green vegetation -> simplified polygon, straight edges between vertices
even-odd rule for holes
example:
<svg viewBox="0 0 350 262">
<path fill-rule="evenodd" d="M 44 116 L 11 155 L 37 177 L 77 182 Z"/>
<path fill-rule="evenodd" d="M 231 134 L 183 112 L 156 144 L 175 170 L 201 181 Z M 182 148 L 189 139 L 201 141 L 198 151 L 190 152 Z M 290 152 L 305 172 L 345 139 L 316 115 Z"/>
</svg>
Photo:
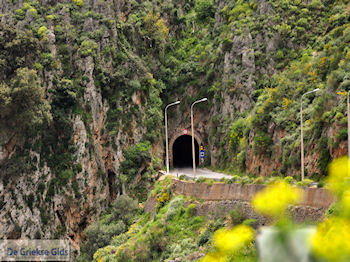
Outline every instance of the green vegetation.
<svg viewBox="0 0 350 262">
<path fill-rule="evenodd" d="M 197 256 L 201 253 L 211 251 L 214 232 L 221 228 L 225 227 L 224 219 L 228 219 L 232 221 L 232 226 L 239 224 L 256 225 L 256 219 L 245 220 L 241 210 L 237 209 L 232 211 L 228 217 L 212 220 L 197 215 L 197 205 L 193 203 L 191 199 L 186 198 L 182 196 L 174 196 L 157 209 L 156 213 L 152 219 L 149 213 L 135 212 L 137 206 L 131 209 L 132 201 L 129 197 L 121 196 L 114 203 L 112 209 L 102 216 L 98 222 L 93 224 L 86 229 L 85 232 L 87 238 L 83 245 L 83 251 L 77 261 L 87 261 L 93 253 L 93 261 L 106 261 L 110 260 L 125 261 L 161 261 L 169 259 L 175 259 L 180 257 L 184 261 L 191 261 L 193 257 Z M 237 261 L 256 261 L 257 257 L 256 252 L 253 245 L 252 245 L 232 255 L 231 259 L 245 259 Z M 169 185 L 167 177 L 166 179 L 155 184 L 155 190 L 150 194 L 162 194 L 162 192 L 166 192 Z M 125 223 L 126 227 L 121 229 L 120 223 Z M 116 214 L 124 215 L 124 218 L 117 215 Z"/>
<path fill-rule="evenodd" d="M 131 181 L 138 173 L 139 168 L 143 163 L 148 162 L 151 160 L 151 155 L 150 153 L 151 145 L 148 141 L 146 142 L 141 142 L 134 146 L 132 146 L 126 149 L 123 153 L 125 159 L 121 164 L 120 170 L 123 174 L 127 176 L 128 181 Z"/>
<path fill-rule="evenodd" d="M 16 75 L 11 80 L 8 85 L 5 83 L 0 84 L 0 123 L 3 128 L 2 132 L 18 131 L 21 134 L 29 134 L 29 135 L 46 123 L 50 122 L 52 118 L 50 111 L 50 107 L 47 101 L 42 98 L 44 93 L 44 89 L 40 86 L 38 77 L 36 71 L 25 68 L 21 68 L 16 70 Z"/>
<path fill-rule="evenodd" d="M 137 214 L 138 208 L 137 202 L 125 195 L 122 195 L 114 201 L 110 210 L 105 215 L 101 217 L 99 221 L 94 224 L 90 225 L 84 232 L 86 236 L 87 240 L 83 245 L 81 249 L 81 254 L 78 261 L 91 261 L 96 250 L 109 244 L 113 237 L 121 234 L 127 231 L 128 227 L 133 223 L 133 217 Z"/>
<path fill-rule="evenodd" d="M 198 104 L 196 115 L 203 123 L 203 140 L 218 168 L 227 170 L 234 175 L 221 183 L 268 184 L 282 179 L 289 184 L 304 186 L 316 185 L 322 186 L 332 157 L 343 153 L 347 139 L 346 94 L 350 87 L 350 30 L 348 1 L 224 0 L 219 3 L 212 0 L 170 1 L 123 1 L 118 5 L 110 6 L 108 1 L 95 1 L 93 6 L 82 0 L 41 2 L 30 0 L 25 1 L 9 1 L 4 8 L 8 13 L 0 15 L 0 147 L 9 150 L 0 164 L 0 172 L 5 192 L 9 192 L 17 178 L 27 178 L 28 187 L 37 188 L 37 195 L 28 193 L 22 197 L 33 214 L 39 209 L 42 223 L 52 228 L 52 201 L 58 193 L 69 205 L 85 209 L 92 204 L 102 208 L 108 206 L 109 198 L 99 199 L 108 191 L 117 195 L 125 192 L 142 203 L 154 181 L 156 170 L 162 167 L 163 113 L 165 105 L 177 99 L 181 100 L 181 105 L 169 114 L 169 120 L 182 119 L 180 124 L 189 123 L 188 108 L 197 98 L 208 97 L 208 104 Z M 168 177 L 162 186 L 157 185 L 152 194 L 157 200 L 157 215 L 152 221 L 147 215 L 129 211 L 136 220 L 120 218 L 115 206 L 94 226 L 86 230 L 88 242 L 81 257 L 92 260 L 92 254 L 114 256 L 121 260 L 156 260 L 188 256 L 192 251 L 210 245 L 212 233 L 223 225 L 196 216 L 194 203 L 183 204 L 189 200 L 170 196 Z M 307 165 L 307 180 L 298 183 L 300 163 L 300 100 L 302 94 L 316 88 L 321 90 L 303 98 L 306 157 L 316 159 Z M 57 228 L 56 237 L 71 232 L 66 217 L 62 215 L 62 226 Z M 241 255 L 255 257 L 254 248 L 247 248 Z M 230 220 L 242 222 L 240 217 L 233 212 Z M 206 179 L 197 180 L 211 186 L 215 181 Z M 34 174 L 39 176 L 35 185 L 31 179 Z M 135 228 L 128 233 L 128 224 L 134 224 Z M 94 209 L 88 215 L 94 217 L 98 211 Z M 113 169 L 115 176 L 109 177 L 109 169 Z M 170 247 L 163 245 L 167 241 L 175 244 Z M 94 187 L 90 189 L 90 181 L 94 181 Z"/>
</svg>

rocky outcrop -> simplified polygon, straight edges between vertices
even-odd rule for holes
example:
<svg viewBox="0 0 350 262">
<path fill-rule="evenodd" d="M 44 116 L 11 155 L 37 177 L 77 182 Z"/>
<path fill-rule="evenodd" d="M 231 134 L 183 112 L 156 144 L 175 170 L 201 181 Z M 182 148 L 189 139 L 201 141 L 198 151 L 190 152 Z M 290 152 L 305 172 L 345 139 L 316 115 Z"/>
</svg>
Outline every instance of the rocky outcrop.
<svg viewBox="0 0 350 262">
<path fill-rule="evenodd" d="M 46 162 L 51 151 L 46 152 L 46 159 L 34 144 L 41 143 L 41 134 L 27 139 L 20 139 L 14 134 L 1 135 L 0 144 L 0 168 L 5 162 L 18 161 L 11 158 L 18 150 L 22 150 L 25 142 L 31 153 L 23 158 L 31 170 L 20 171 L 13 177 L 0 177 L 0 239 L 18 238 L 43 239 L 64 238 L 69 239 L 73 248 L 78 250 L 84 237 L 83 230 L 95 220 L 116 197 L 130 189 L 120 177 L 120 165 L 124 158 L 122 151 L 144 139 L 147 128 L 135 121 L 145 121 L 149 95 L 136 90 L 129 95 L 132 101 L 118 114 L 118 120 L 125 114 L 124 119 L 131 122 L 130 126 L 127 130 L 122 126 L 115 127 L 112 133 L 108 131 L 108 111 L 122 103 L 120 97 L 111 105 L 107 96 L 103 97 L 96 72 L 102 68 L 110 74 L 114 73 L 113 61 L 100 54 L 105 50 L 112 47 L 117 48 L 118 33 L 114 20 L 120 14 L 124 1 L 85 1 L 79 13 L 85 14 L 92 9 L 91 14 L 98 14 L 98 18 L 87 17 L 81 27 L 74 24 L 71 8 L 78 8 L 73 1 L 54 1 L 42 1 L 42 5 L 49 10 L 51 5 L 55 6 L 55 16 L 59 17 L 59 22 L 44 17 L 47 32 L 45 37 L 40 40 L 41 52 L 49 54 L 47 57 L 52 60 L 50 65 L 38 70 L 41 82 L 46 91 L 45 98 L 51 102 L 53 98 L 52 90 L 56 88 L 55 82 L 64 79 L 74 82 L 73 97 L 78 100 L 77 104 L 78 112 L 63 108 L 60 114 L 65 114 L 64 119 L 71 129 L 72 135 L 66 145 L 65 151 L 73 161 L 73 167 L 65 168 L 67 159 L 63 155 L 57 165 L 62 165 L 64 170 L 57 173 Z M 78 33 L 85 34 L 98 30 L 107 22 L 113 25 L 98 38 L 93 40 L 98 44 L 82 56 L 81 41 L 77 42 Z M 23 7 L 23 1 L 0 1 L 0 22 L 6 23 L 17 22 L 14 18 L 14 11 Z M 26 16 L 15 25 L 20 32 L 29 24 L 33 25 L 36 21 Z M 154 142 L 151 154 L 159 157 L 162 151 L 162 143 Z M 139 167 L 143 173 L 139 172 L 136 179 L 139 183 L 151 163 L 144 163 Z M 137 116 L 130 114 L 133 105 L 137 105 Z M 77 86 L 82 89 L 78 95 Z M 66 56 L 65 60 L 63 65 L 62 56 Z M 118 85 L 114 84 L 113 88 L 118 89 Z M 141 77 L 145 77 L 146 72 L 143 72 Z M 33 34 L 37 34 L 39 26 Z"/>
</svg>

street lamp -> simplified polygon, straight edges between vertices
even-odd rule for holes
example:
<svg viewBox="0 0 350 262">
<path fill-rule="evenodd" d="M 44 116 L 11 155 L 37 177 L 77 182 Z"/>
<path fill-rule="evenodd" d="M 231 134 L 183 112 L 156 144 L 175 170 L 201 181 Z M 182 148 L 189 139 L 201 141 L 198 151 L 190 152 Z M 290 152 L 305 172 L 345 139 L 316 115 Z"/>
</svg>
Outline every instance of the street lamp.
<svg viewBox="0 0 350 262">
<path fill-rule="evenodd" d="M 166 142 L 166 164 L 167 174 L 169 174 L 169 161 L 168 144 L 168 139 L 167 122 L 167 109 L 171 106 L 177 105 L 180 104 L 180 101 L 177 101 L 167 105 L 165 109 L 165 126 Z"/>
<path fill-rule="evenodd" d="M 194 138 L 194 132 L 193 115 L 193 106 L 198 103 L 207 101 L 207 98 L 203 98 L 203 99 L 195 101 L 191 106 L 191 124 L 192 140 L 192 149 L 193 165 L 193 173 L 194 179 L 196 176 L 196 160 L 195 155 Z"/>
<path fill-rule="evenodd" d="M 300 109 L 301 127 L 301 179 L 303 182 L 304 178 L 304 151 L 303 134 L 303 110 L 302 106 L 303 98 L 304 96 L 320 90 L 321 89 L 317 88 L 302 95 L 301 100 Z"/>
</svg>

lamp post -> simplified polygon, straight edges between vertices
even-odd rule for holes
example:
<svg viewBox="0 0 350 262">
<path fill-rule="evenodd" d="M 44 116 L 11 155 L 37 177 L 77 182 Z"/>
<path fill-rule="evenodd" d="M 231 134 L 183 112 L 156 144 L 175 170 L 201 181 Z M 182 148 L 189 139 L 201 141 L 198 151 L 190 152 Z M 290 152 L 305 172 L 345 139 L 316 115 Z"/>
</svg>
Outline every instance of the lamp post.
<svg viewBox="0 0 350 262">
<path fill-rule="evenodd" d="M 166 142 L 166 164 L 167 174 L 169 174 L 169 160 L 168 143 L 168 139 L 167 122 L 167 109 L 171 106 L 180 104 L 180 101 L 177 101 L 167 105 L 165 109 L 165 126 Z"/>
<path fill-rule="evenodd" d="M 193 115 L 193 106 L 198 103 L 207 101 L 207 98 L 203 98 L 203 99 L 195 101 L 191 106 L 191 124 L 192 140 L 192 150 L 193 166 L 193 173 L 194 179 L 196 176 L 196 162 L 195 155 L 194 138 L 194 132 Z"/>
<path fill-rule="evenodd" d="M 302 106 L 303 98 L 304 96 L 320 90 L 321 89 L 317 88 L 302 95 L 301 100 L 300 109 L 301 127 L 301 179 L 303 182 L 304 178 L 304 151 L 303 134 L 303 110 Z"/>
</svg>

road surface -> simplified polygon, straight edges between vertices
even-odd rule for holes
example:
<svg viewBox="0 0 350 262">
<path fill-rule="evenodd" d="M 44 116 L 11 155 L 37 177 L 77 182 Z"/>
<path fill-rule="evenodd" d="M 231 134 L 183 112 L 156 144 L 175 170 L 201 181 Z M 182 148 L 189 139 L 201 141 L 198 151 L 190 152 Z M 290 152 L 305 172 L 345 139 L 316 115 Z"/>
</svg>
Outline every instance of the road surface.
<svg viewBox="0 0 350 262">
<path fill-rule="evenodd" d="M 222 173 L 214 172 L 206 168 L 197 168 L 196 171 L 196 178 L 202 177 L 209 178 L 216 180 L 220 180 L 222 178 L 228 178 L 228 179 L 232 178 L 232 176 L 223 174 Z M 172 170 L 171 169 L 170 174 L 180 177 L 182 175 L 184 175 L 188 177 L 193 178 L 193 169 L 191 168 L 176 168 Z"/>
</svg>

